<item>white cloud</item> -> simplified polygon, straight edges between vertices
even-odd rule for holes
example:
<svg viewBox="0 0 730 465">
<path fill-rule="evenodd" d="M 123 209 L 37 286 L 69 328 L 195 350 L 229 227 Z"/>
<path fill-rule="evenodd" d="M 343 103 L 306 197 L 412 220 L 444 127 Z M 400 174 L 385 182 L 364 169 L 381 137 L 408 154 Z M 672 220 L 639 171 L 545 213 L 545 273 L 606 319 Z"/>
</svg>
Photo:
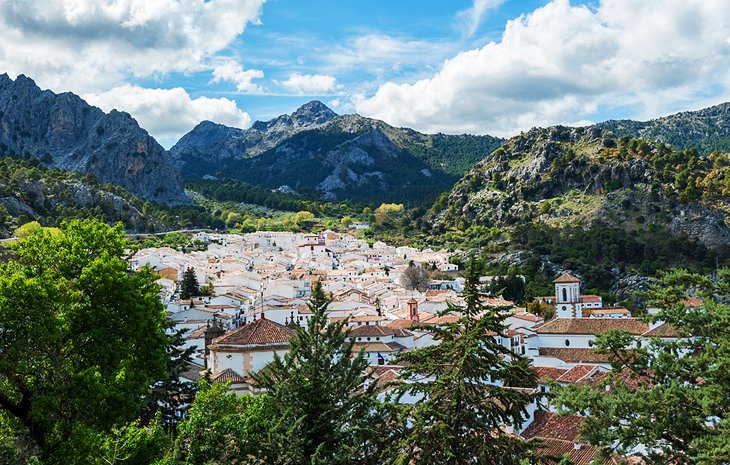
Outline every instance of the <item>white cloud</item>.
<svg viewBox="0 0 730 465">
<path fill-rule="evenodd" d="M 72 90 L 79 93 L 105 90 L 121 82 L 129 76 L 141 77 L 158 76 L 173 72 L 189 72 L 203 69 L 208 58 L 230 45 L 249 23 L 258 23 L 264 0 L 66 0 L 8 1 L 4 0 L 0 2 L 0 28 L 3 32 L 3 39 L 0 43 L 0 68 L 12 75 L 23 73 L 31 76 L 43 86 L 58 90 Z"/>
<path fill-rule="evenodd" d="M 600 112 L 615 107 L 629 107 L 642 117 L 656 116 L 680 105 L 694 106 L 711 91 L 714 97 L 730 98 L 730 3 L 725 0 L 604 0 L 594 9 L 583 6 L 572 6 L 568 0 L 556 0 L 530 14 L 508 22 L 500 42 L 491 42 L 478 49 L 462 52 L 448 60 L 429 78 L 406 84 L 390 82 L 381 86 L 373 96 L 354 98 L 354 104 L 360 113 L 382 119 L 396 125 L 414 127 L 425 131 L 470 132 L 510 135 L 531 127 L 590 120 Z"/>
<path fill-rule="evenodd" d="M 505 0 L 473 0 L 473 3 L 471 7 L 458 13 L 457 17 L 463 29 L 464 35 L 468 37 L 473 36 L 482 22 L 488 10 L 493 9 L 503 4 Z"/>
<path fill-rule="evenodd" d="M 360 69 L 366 69 L 371 72 L 388 74 L 392 71 L 398 71 L 404 66 L 428 67 L 435 62 L 440 62 L 442 58 L 453 52 L 453 44 L 398 38 L 380 34 L 367 34 L 356 37 L 345 44 L 336 47 L 331 51 L 322 55 L 326 66 L 333 70 Z"/>
<path fill-rule="evenodd" d="M 314 74 L 305 74 L 293 73 L 286 81 L 277 82 L 282 86 L 287 89 L 301 95 L 322 95 L 332 92 L 337 89 L 336 78 L 330 75 Z"/>
<path fill-rule="evenodd" d="M 239 92 L 248 93 L 257 93 L 263 91 L 262 87 L 253 83 L 253 79 L 260 79 L 264 77 L 264 72 L 256 69 L 244 70 L 240 64 L 232 60 L 229 60 L 224 63 L 215 67 L 213 71 L 213 78 L 211 82 L 215 83 L 223 81 L 228 81 L 234 83 Z"/>
<path fill-rule="evenodd" d="M 152 89 L 126 84 L 98 94 L 85 94 L 82 98 L 108 112 L 115 108 L 129 113 L 167 149 L 202 120 L 209 120 L 236 127 L 248 127 L 251 121 L 249 115 L 239 109 L 234 101 L 224 98 L 211 98 L 205 97 L 191 98 L 183 88 L 161 89 Z"/>
</svg>

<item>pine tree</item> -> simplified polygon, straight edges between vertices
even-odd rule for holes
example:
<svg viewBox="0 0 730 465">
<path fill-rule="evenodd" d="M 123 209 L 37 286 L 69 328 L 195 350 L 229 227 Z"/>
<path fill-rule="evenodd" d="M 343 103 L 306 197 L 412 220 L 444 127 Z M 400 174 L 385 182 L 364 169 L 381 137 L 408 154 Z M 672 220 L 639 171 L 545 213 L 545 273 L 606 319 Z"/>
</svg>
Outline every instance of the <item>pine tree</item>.
<svg viewBox="0 0 730 465">
<path fill-rule="evenodd" d="M 281 429 L 286 428 L 293 447 L 299 447 L 301 464 L 374 464 L 383 462 L 375 458 L 381 425 L 380 409 L 376 397 L 375 386 L 367 372 L 368 364 L 363 352 L 352 355 L 354 343 L 347 336 L 346 321 L 330 323 L 327 317 L 327 310 L 330 300 L 322 290 L 321 284 L 316 282 L 308 306 L 313 314 L 306 327 L 298 326 L 290 344 L 290 350 L 283 358 L 276 356 L 272 362 L 253 376 L 257 383 L 271 395 L 280 409 L 278 413 Z"/>
<path fill-rule="evenodd" d="M 180 297 L 182 300 L 186 300 L 200 293 L 199 284 L 197 278 L 193 269 L 188 267 L 184 272 L 182 281 L 180 287 Z"/>
<path fill-rule="evenodd" d="M 390 462 L 397 464 L 517 464 L 529 455 L 534 445 L 505 432 L 504 425 L 521 425 L 526 418 L 527 408 L 535 399 L 536 378 L 522 358 L 501 345 L 493 336 L 503 333 L 506 314 L 484 304 L 479 291 L 480 264 L 472 258 L 470 262 L 464 290 L 465 307 L 451 306 L 440 314 L 456 316 L 456 321 L 427 326 L 437 344 L 400 354 L 399 359 L 405 366 L 401 376 L 408 381 L 395 386 L 395 402 L 407 394 L 421 400 L 403 408 L 403 417 L 400 423 L 405 426 L 405 430 Z"/>
<path fill-rule="evenodd" d="M 146 402 L 141 415 L 141 419 L 144 424 L 149 424 L 154 419 L 156 414 L 159 413 L 162 424 L 167 430 L 173 430 L 185 413 L 186 407 L 194 400 L 197 389 L 197 384 L 180 379 L 181 375 L 191 367 L 192 357 L 196 349 L 195 345 L 184 349 L 186 329 L 171 331 L 174 324 L 168 317 L 164 324 L 167 331 L 167 351 L 168 355 L 167 368 L 167 376 L 151 386 L 151 391 L 145 398 Z"/>
</svg>

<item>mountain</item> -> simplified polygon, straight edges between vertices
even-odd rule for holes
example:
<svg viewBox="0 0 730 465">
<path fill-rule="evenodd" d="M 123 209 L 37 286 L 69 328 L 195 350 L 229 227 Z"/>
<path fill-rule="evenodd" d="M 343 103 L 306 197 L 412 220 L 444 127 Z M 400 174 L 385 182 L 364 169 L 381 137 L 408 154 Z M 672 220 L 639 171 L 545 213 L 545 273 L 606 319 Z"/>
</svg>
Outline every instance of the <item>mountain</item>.
<svg viewBox="0 0 730 465">
<path fill-rule="evenodd" d="M 204 121 L 183 137 L 170 151 L 181 169 L 184 178 L 227 177 L 270 188 L 281 188 L 285 191 L 316 196 L 327 200 L 390 201 L 407 202 L 431 199 L 447 189 L 475 162 L 499 146 L 504 140 L 488 136 L 422 134 L 412 130 L 392 127 L 381 121 L 354 115 L 338 115 L 319 101 L 311 101 L 289 115 L 283 115 L 266 122 L 257 121 L 248 129 L 244 130 Z"/>
<path fill-rule="evenodd" d="M 607 129 L 619 136 L 624 136 L 662 142 L 670 145 L 677 149 L 684 149 L 694 147 L 704 156 L 715 150 L 730 152 L 730 103 L 724 103 L 697 111 L 687 111 L 644 122 L 629 120 L 611 120 L 595 125 L 601 129 Z"/>
<path fill-rule="evenodd" d="M 183 190 L 179 172 L 170 156 L 129 114 L 114 110 L 107 114 L 71 93 L 56 94 L 48 90 L 42 90 L 28 77 L 21 75 L 14 81 L 4 74 L 0 78 L 0 155 L 30 155 L 41 160 L 48 166 L 95 175 L 100 181 L 118 185 L 144 199 L 171 204 L 181 204 L 189 202 Z"/>
<path fill-rule="evenodd" d="M 425 231 L 456 247 L 480 246 L 496 252 L 498 262 L 531 267 L 533 273 L 548 267 L 555 271 L 578 270 L 587 278 L 589 288 L 607 290 L 629 271 L 648 276 L 666 267 L 679 266 L 708 270 L 730 259 L 730 155 L 715 153 L 704 158 L 693 149 L 676 151 L 663 144 L 619 137 L 598 127 L 582 128 L 553 127 L 546 129 L 533 129 L 514 137 L 474 166 L 449 192 L 438 199 L 426 219 Z"/>
</svg>

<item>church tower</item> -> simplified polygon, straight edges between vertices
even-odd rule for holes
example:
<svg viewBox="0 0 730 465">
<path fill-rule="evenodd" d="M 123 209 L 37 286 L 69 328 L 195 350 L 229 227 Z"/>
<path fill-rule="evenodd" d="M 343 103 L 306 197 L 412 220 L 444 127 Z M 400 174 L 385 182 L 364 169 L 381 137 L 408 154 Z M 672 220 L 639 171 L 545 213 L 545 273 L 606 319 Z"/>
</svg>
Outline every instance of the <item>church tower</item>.
<svg viewBox="0 0 730 465">
<path fill-rule="evenodd" d="M 580 299 L 580 288 L 581 280 L 569 273 L 565 273 L 552 282 L 555 284 L 555 302 L 556 314 L 558 318 L 569 318 L 582 317 L 582 307 Z"/>
</svg>

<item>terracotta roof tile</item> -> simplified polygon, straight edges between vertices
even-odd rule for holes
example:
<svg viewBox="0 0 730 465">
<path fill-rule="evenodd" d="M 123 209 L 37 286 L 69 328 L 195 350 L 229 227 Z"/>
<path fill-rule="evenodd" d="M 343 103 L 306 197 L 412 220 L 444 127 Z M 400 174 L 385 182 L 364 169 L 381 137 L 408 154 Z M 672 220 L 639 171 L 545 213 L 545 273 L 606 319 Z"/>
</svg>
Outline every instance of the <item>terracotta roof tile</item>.
<svg viewBox="0 0 730 465">
<path fill-rule="evenodd" d="M 358 326 L 351 329 L 348 334 L 349 337 L 370 337 L 385 336 L 406 337 L 413 334 L 404 329 L 395 327 L 374 325 L 366 325 L 364 326 Z"/>
<path fill-rule="evenodd" d="M 588 365 L 578 364 L 569 369 L 569 370 L 556 380 L 561 383 L 576 383 L 584 378 L 589 375 L 598 368 L 594 365 Z"/>
<path fill-rule="evenodd" d="M 560 416 L 550 412 L 535 412 L 534 421 L 528 426 L 522 434 L 522 436 L 529 439 L 537 437 L 544 438 L 557 439 L 569 441 L 575 441 L 578 436 L 580 426 L 585 418 L 581 416 L 573 415 L 566 415 Z"/>
<path fill-rule="evenodd" d="M 648 330 L 648 323 L 635 318 L 556 318 L 543 324 L 535 329 L 538 334 L 563 334 L 586 335 L 596 335 L 601 334 L 613 329 L 626 331 L 631 334 L 636 335 L 640 335 L 644 333 Z"/>
<path fill-rule="evenodd" d="M 252 345 L 261 344 L 266 345 L 274 343 L 281 343 L 288 342 L 295 332 L 292 329 L 272 321 L 264 319 L 260 319 L 255 321 L 230 332 L 214 340 L 216 345 Z"/>
<path fill-rule="evenodd" d="M 560 284 L 576 283 L 580 283 L 581 281 L 580 279 L 576 277 L 571 274 L 566 272 L 553 281 L 553 283 Z"/>
<path fill-rule="evenodd" d="M 565 368 L 549 367 L 536 366 L 538 367 L 533 367 L 533 371 L 536 373 L 539 383 L 545 384 L 550 381 L 557 381 L 557 379 L 569 370 Z"/>
<path fill-rule="evenodd" d="M 680 337 L 679 332 L 671 324 L 667 323 L 662 323 L 662 324 L 648 331 L 643 334 L 644 337 L 656 337 L 675 338 Z"/>
<path fill-rule="evenodd" d="M 240 375 L 234 371 L 230 367 L 220 372 L 211 375 L 211 381 L 216 382 L 224 383 L 229 381 L 234 384 L 244 383 L 245 379 Z"/>
<path fill-rule="evenodd" d="M 355 342 L 353 345 L 353 352 L 359 352 L 362 348 L 367 352 L 392 352 L 404 350 L 406 347 L 396 342 L 384 342 L 377 341 L 373 342 Z"/>
</svg>

